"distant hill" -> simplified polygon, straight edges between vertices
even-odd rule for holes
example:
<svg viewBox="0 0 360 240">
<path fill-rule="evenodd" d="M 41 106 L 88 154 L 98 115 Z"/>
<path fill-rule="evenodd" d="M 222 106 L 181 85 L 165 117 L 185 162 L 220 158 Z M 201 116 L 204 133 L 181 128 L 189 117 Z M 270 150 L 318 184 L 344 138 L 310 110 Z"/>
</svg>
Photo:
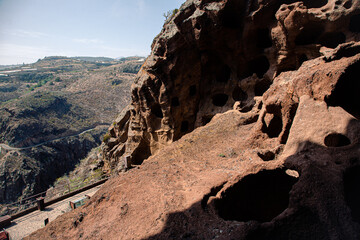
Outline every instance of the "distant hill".
<svg viewBox="0 0 360 240">
<path fill-rule="evenodd" d="M 24 150 L 8 151 L 0 150 L 0 208 L 2 203 L 10 203 L 16 199 L 46 190 L 56 179 L 71 170 L 93 148 L 101 143 L 101 136 L 112 122 L 115 117 L 130 101 L 130 87 L 137 72 L 143 64 L 140 57 L 126 58 L 120 61 L 115 59 L 100 57 L 74 57 L 52 56 L 41 59 L 34 63 L 3 68 L 0 72 L 0 142 L 13 147 L 26 147 L 76 134 L 102 124 L 106 125 L 84 135 L 64 139 L 37 147 Z"/>
</svg>

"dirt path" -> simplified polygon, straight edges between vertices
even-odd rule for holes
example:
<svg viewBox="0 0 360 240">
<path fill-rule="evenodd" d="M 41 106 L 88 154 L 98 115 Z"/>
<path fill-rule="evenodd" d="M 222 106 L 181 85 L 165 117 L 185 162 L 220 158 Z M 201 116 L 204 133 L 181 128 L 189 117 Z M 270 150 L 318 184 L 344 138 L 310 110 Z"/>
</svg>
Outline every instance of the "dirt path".
<svg viewBox="0 0 360 240">
<path fill-rule="evenodd" d="M 11 240 L 20 240 L 35 231 L 43 227 L 44 227 L 44 221 L 47 217 L 49 220 L 49 222 L 52 221 L 60 215 L 66 212 L 71 211 L 69 204 L 69 202 L 79 199 L 87 195 L 91 197 L 99 190 L 102 185 L 98 186 L 78 194 L 59 202 L 46 207 L 44 211 L 38 211 L 38 210 L 34 212 L 17 219 L 13 220 L 11 226 L 5 229 L 9 232 Z"/>
<path fill-rule="evenodd" d="M 37 144 L 25 147 L 19 147 L 21 148 L 13 147 L 9 146 L 5 144 L 0 144 L 0 152 L 1 154 L 1 149 L 8 150 L 8 151 L 15 150 L 21 150 L 28 149 L 41 146 L 50 142 L 51 142 L 64 139 L 66 138 L 78 136 L 91 131 L 95 129 L 96 127 L 101 126 L 108 126 L 108 124 L 100 124 L 93 128 L 88 129 L 76 134 L 71 135 L 57 138 L 50 140 Z"/>
</svg>

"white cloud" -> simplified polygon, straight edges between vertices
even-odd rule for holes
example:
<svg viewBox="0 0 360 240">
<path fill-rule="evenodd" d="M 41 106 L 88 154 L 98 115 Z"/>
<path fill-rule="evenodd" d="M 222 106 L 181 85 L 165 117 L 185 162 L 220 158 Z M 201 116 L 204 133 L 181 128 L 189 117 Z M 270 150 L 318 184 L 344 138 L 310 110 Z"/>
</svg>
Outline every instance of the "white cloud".
<svg viewBox="0 0 360 240">
<path fill-rule="evenodd" d="M 34 31 L 29 31 L 21 29 L 8 29 L 3 32 L 6 34 L 7 34 L 18 37 L 29 38 L 40 38 L 49 37 L 49 35 L 45 33 Z"/>
<path fill-rule="evenodd" d="M 86 44 L 100 44 L 105 43 L 101 40 L 97 39 L 91 39 L 83 38 L 81 39 L 73 39 L 74 42 Z"/>
<path fill-rule="evenodd" d="M 31 63 L 36 61 L 40 58 L 44 58 L 45 56 L 58 55 L 66 55 L 66 52 L 57 51 L 47 47 L 37 47 L 7 43 L 2 43 L 4 44 L 0 44 L 0 65 L 17 64 L 27 63 Z"/>
</svg>

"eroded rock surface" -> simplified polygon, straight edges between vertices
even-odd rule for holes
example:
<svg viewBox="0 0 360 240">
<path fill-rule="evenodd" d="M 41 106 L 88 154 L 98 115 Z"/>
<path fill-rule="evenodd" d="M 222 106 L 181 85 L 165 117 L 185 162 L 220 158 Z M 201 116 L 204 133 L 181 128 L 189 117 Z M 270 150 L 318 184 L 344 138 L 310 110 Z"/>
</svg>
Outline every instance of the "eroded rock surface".
<svg viewBox="0 0 360 240">
<path fill-rule="evenodd" d="M 152 53 L 142 68 L 132 89 L 133 104 L 121 114 L 110 131 L 111 137 L 104 148 L 108 168 L 121 168 L 143 163 L 108 181 L 85 207 L 64 215 L 41 230 L 31 235 L 29 239 L 49 238 L 68 239 L 294 239 L 360 239 L 360 153 L 360 115 L 359 96 L 360 88 L 359 1 L 306 1 L 302 3 L 290 1 L 187 1 L 154 41 Z M 80 223 L 73 224 L 82 213 L 87 213 Z"/>
<path fill-rule="evenodd" d="M 306 1 L 302 2 L 290 1 L 193 1 L 185 2 L 178 13 L 166 24 L 161 32 L 154 40 L 151 54 L 145 62 L 132 87 L 132 104 L 117 118 L 116 123 L 109 131 L 111 138 L 103 148 L 107 169 L 122 169 L 140 163 L 163 147 L 195 129 L 208 123 L 214 115 L 232 109 L 235 102 L 240 112 L 248 112 L 255 106 L 255 97 L 260 96 L 270 87 L 274 78 L 283 72 L 298 69 L 305 61 L 326 55 L 327 51 L 343 43 L 358 40 L 359 1 Z M 273 112 L 275 119 L 271 122 L 276 125 L 277 118 L 280 113 Z M 295 106 L 289 106 L 289 115 L 294 114 Z M 282 132 L 282 143 L 289 132 Z M 270 137 L 279 133 L 273 130 L 269 132 Z M 283 122 L 283 127 L 288 128 L 290 122 Z M 271 116 L 267 115 L 266 119 L 270 121 Z"/>
</svg>

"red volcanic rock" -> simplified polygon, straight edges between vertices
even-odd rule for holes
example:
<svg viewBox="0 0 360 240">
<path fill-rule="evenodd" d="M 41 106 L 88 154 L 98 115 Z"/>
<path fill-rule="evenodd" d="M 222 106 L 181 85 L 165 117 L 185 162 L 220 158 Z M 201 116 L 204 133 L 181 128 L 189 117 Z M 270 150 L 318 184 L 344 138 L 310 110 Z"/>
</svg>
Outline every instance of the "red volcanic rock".
<svg viewBox="0 0 360 240">
<path fill-rule="evenodd" d="M 359 151 L 360 121 L 360 77 L 359 12 L 359 1 L 305 1 L 301 4 L 290 1 L 234 1 L 194 1 L 186 2 L 154 41 L 152 53 L 140 72 L 132 88 L 133 98 L 131 106 L 122 112 L 109 132 L 112 138 L 103 146 L 107 168 L 129 169 L 108 181 L 86 206 L 63 215 L 43 229 L 32 234 L 29 239 L 264 239 L 360 239 L 360 158 Z"/>
</svg>

